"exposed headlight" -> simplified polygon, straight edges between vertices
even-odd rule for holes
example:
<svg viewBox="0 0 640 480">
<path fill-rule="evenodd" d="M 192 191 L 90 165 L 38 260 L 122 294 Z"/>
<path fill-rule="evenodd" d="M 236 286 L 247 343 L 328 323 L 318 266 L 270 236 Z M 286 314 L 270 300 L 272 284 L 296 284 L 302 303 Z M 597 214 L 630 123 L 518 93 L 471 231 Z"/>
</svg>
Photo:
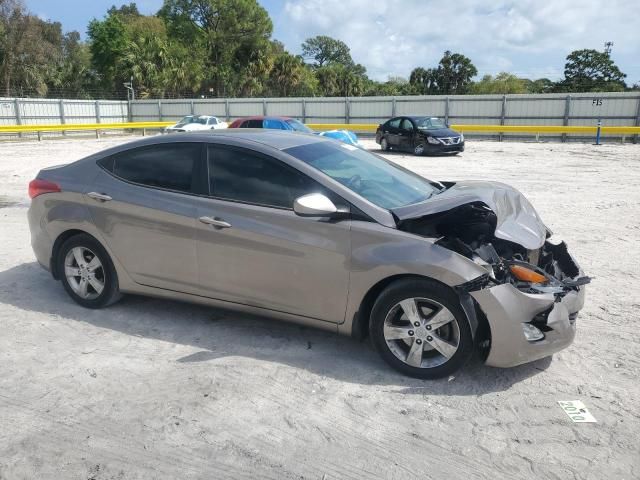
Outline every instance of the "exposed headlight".
<svg viewBox="0 0 640 480">
<path fill-rule="evenodd" d="M 543 332 L 533 325 L 529 323 L 522 323 L 523 332 L 525 337 L 527 341 L 532 342 L 544 339 L 545 336 Z"/>
<path fill-rule="evenodd" d="M 463 133 L 460 133 L 460 142 L 463 142 L 464 141 L 464 137 Z"/>
<path fill-rule="evenodd" d="M 428 143 L 436 145 L 438 145 L 441 143 L 436 138 L 432 137 L 428 136 L 430 137 L 426 137 Z"/>
<path fill-rule="evenodd" d="M 544 276 L 532 270 L 527 268 L 520 265 L 512 265 L 509 267 L 511 272 L 518 280 L 532 283 L 537 284 L 541 284 L 548 283 L 548 279 Z"/>
</svg>

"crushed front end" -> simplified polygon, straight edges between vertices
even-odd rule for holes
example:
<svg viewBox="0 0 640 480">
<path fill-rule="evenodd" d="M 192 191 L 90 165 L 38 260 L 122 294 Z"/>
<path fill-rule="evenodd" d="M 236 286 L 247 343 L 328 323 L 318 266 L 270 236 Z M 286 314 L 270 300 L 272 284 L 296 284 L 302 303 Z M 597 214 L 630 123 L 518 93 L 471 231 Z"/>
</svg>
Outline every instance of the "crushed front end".
<svg viewBox="0 0 640 480">
<path fill-rule="evenodd" d="M 570 345 L 575 337 L 577 316 L 585 301 L 585 285 L 590 282 L 567 249 L 567 244 L 551 234 L 541 221 L 533 208 L 519 192 L 502 184 L 466 184 L 465 198 L 456 203 L 452 195 L 448 207 L 435 212 L 432 207 L 426 215 L 416 215 L 417 212 L 400 212 L 406 215 L 398 218 L 398 228 L 423 236 L 437 239 L 436 244 L 460 254 L 485 269 L 487 274 L 455 287 L 463 302 L 473 298 L 478 316 L 486 318 L 489 329 L 475 337 L 486 356 L 486 364 L 498 367 L 510 367 L 546 357 Z"/>
<path fill-rule="evenodd" d="M 490 329 L 490 334 L 481 346 L 487 351 L 486 364 L 498 367 L 509 367 L 546 357 L 563 349 L 572 343 L 576 332 L 576 319 L 584 304 L 585 286 L 591 279 L 585 277 L 562 241 L 550 236 L 539 250 L 522 253 L 514 253 L 509 248 L 507 257 L 499 255 L 493 244 L 485 244 L 474 252 L 473 260 L 487 268 L 487 276 L 481 284 L 458 286 L 460 293 L 471 295 L 486 318 Z"/>
</svg>

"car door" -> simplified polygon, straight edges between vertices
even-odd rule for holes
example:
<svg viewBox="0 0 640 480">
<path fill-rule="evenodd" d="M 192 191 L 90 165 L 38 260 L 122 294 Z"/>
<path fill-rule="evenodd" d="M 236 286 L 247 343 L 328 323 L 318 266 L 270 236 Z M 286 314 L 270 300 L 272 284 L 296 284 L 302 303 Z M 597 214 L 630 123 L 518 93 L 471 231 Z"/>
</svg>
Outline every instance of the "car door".
<svg viewBox="0 0 640 480">
<path fill-rule="evenodd" d="M 110 249 L 135 282 L 145 285 L 179 291 L 192 292 L 197 290 L 198 276 L 195 242 L 197 217 L 197 207 L 193 200 L 193 193 L 198 191 L 201 179 L 200 170 L 203 164 L 203 144 L 175 142 L 136 148 L 107 157 L 99 162 L 103 169 L 95 179 L 94 191 L 87 193 L 87 202 L 94 222 Z"/>
<path fill-rule="evenodd" d="M 208 164 L 211 194 L 209 198 L 199 198 L 198 215 L 197 255 L 200 268 L 200 283 L 206 296 L 267 309 L 339 323 L 344 320 L 348 292 L 350 257 L 350 219 L 338 221 L 296 215 L 292 208 L 294 199 L 304 194 L 324 191 L 322 187 L 304 174 L 275 158 L 248 149 L 212 144 L 208 147 Z"/>
<path fill-rule="evenodd" d="M 400 143 L 400 125 L 402 120 L 401 116 L 388 121 L 385 125 L 384 131 L 384 135 L 386 136 L 388 144 L 393 147 L 398 147 Z"/>
<path fill-rule="evenodd" d="M 403 118 L 401 122 L 398 137 L 398 147 L 403 150 L 409 150 L 413 149 L 414 137 L 416 132 L 415 127 L 412 121 L 408 118 Z"/>
</svg>

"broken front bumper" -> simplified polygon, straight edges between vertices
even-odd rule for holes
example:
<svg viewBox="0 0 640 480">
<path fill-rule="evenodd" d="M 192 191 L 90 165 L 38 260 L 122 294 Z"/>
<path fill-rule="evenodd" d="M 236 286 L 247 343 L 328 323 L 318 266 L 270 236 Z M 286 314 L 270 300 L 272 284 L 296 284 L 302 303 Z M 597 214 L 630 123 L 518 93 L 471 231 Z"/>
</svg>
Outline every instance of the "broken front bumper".
<svg viewBox="0 0 640 480">
<path fill-rule="evenodd" d="M 585 286 L 579 287 L 577 291 L 571 291 L 558 300 L 553 294 L 536 294 L 524 293 L 510 284 L 503 284 L 492 287 L 470 292 L 487 318 L 491 333 L 491 343 L 486 365 L 498 367 L 511 367 L 539 359 L 556 353 L 571 344 L 575 336 L 576 328 L 575 324 L 578 311 L 584 306 Z M 524 335 L 522 324 L 532 322 L 536 317 L 544 322 L 544 339 L 529 342 Z"/>
</svg>

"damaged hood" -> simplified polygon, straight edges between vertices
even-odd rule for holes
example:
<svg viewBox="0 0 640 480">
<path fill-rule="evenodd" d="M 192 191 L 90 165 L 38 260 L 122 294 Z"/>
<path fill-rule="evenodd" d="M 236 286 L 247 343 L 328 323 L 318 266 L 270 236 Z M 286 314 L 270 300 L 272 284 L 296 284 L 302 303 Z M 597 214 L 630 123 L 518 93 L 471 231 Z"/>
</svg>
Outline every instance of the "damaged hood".
<svg viewBox="0 0 640 480">
<path fill-rule="evenodd" d="M 391 210 L 399 221 L 414 219 L 443 212 L 465 204 L 481 202 L 487 205 L 495 214 L 497 218 L 495 237 L 516 243 L 530 250 L 538 249 L 544 244 L 548 230 L 531 204 L 521 193 L 511 186 L 497 182 L 473 181 L 462 181 L 454 184 L 446 190 L 421 203 L 401 207 Z"/>
</svg>

